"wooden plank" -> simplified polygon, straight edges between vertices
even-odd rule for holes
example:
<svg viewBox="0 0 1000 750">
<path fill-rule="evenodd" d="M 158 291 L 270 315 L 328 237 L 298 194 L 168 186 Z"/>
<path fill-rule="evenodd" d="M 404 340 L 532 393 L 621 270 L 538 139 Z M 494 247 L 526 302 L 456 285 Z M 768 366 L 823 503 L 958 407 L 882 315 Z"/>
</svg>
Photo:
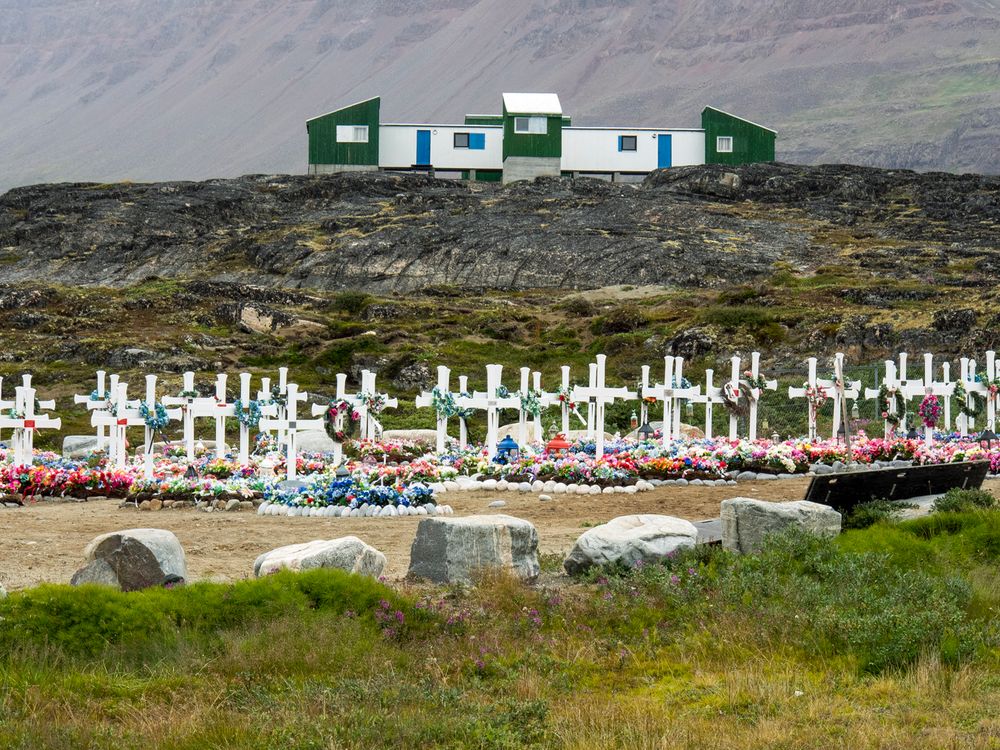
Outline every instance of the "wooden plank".
<svg viewBox="0 0 1000 750">
<path fill-rule="evenodd" d="M 952 488 L 977 489 L 981 487 L 989 468 L 989 461 L 978 461 L 908 467 L 897 469 L 878 469 L 813 477 L 803 499 L 831 506 L 839 511 L 849 510 L 856 505 L 878 499 L 903 500 L 910 498 L 943 493 Z"/>
</svg>

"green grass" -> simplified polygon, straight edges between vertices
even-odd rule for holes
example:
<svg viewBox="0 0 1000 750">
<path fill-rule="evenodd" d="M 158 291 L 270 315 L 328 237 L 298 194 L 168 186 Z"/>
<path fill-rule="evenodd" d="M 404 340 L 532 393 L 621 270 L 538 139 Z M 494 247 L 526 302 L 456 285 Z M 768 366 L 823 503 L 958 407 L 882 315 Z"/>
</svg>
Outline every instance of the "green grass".
<svg viewBox="0 0 1000 750">
<path fill-rule="evenodd" d="M 1000 721 L 997 563 L 1000 559 L 1000 512 L 979 510 L 853 531 L 834 541 L 789 534 L 773 539 L 758 556 L 737 557 L 718 548 L 701 547 L 652 566 L 592 572 L 586 580 L 570 581 L 559 575 L 559 556 L 542 556 L 543 586 L 533 588 L 501 575 L 484 576 L 475 589 L 405 586 L 395 591 L 376 582 L 334 571 L 280 574 L 260 580 L 123 594 L 92 587 L 41 586 L 0 600 L 0 746 L 19 748 L 300 748 L 881 747 L 987 747 Z"/>
</svg>

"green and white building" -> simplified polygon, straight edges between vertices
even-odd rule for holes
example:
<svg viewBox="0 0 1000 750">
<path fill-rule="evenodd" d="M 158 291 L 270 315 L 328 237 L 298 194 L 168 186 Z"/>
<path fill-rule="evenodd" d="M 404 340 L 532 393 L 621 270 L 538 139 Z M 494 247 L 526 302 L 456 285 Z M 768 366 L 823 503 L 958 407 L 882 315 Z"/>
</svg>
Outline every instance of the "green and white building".
<svg viewBox="0 0 1000 750">
<path fill-rule="evenodd" d="M 774 161 L 776 131 L 709 106 L 702 111 L 700 128 L 573 127 L 555 94 L 503 94 L 501 115 L 466 115 L 463 124 L 412 124 L 380 123 L 380 98 L 369 99 L 308 120 L 309 174 L 322 174 L 359 170 L 413 170 L 460 173 L 467 179 L 509 182 L 541 176 L 577 175 L 602 176 L 614 179 L 644 175 L 656 169 L 710 163 L 735 164 Z"/>
</svg>

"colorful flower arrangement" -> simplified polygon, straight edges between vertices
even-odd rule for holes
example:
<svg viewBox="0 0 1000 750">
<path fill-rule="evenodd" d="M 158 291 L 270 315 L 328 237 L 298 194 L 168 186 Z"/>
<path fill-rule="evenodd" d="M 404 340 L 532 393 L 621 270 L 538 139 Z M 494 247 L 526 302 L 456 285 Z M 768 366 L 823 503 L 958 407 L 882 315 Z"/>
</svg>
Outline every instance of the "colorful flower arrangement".
<svg viewBox="0 0 1000 750">
<path fill-rule="evenodd" d="M 235 414 L 240 425 L 253 429 L 257 428 L 262 418 L 262 410 L 261 403 L 257 400 L 250 400 L 244 405 L 241 399 L 236 399 L 233 403 Z"/>
<path fill-rule="evenodd" d="M 347 400 L 338 400 L 330 403 L 324 415 L 324 423 L 325 429 L 330 438 L 342 444 L 353 436 L 357 424 L 360 420 L 360 413 L 352 407 Z"/>
<path fill-rule="evenodd" d="M 924 426 L 933 429 L 937 424 L 940 418 L 942 411 L 942 407 L 937 396 L 929 393 L 922 401 L 918 408 L 918 415 L 922 418 Z"/>
</svg>

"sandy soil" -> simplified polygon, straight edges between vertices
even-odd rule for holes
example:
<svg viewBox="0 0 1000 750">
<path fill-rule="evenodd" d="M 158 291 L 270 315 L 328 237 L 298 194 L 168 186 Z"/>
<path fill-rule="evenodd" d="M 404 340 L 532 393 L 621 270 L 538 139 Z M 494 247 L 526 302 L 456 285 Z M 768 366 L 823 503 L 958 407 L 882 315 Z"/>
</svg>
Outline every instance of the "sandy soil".
<svg viewBox="0 0 1000 750">
<path fill-rule="evenodd" d="M 388 559 L 387 577 L 398 580 L 407 573 L 411 545 L 419 518 L 359 519 L 262 517 L 248 511 L 207 513 L 190 509 L 151 512 L 119 507 L 119 500 L 78 503 L 45 502 L 14 509 L 0 509 L 0 583 L 10 590 L 47 582 L 67 582 L 81 564 L 84 546 L 96 535 L 116 530 L 139 527 L 156 527 L 174 531 L 186 551 L 190 579 L 227 580 L 243 579 L 252 573 L 252 563 L 258 554 L 279 546 L 313 540 L 355 535 L 384 552 Z M 730 497 L 747 496 L 770 500 L 800 500 L 809 480 L 795 480 L 741 483 L 739 487 L 663 487 L 637 495 L 553 496 L 553 501 L 541 502 L 535 493 L 457 492 L 445 496 L 457 515 L 501 512 L 532 521 L 538 527 L 541 553 L 566 553 L 585 528 L 618 516 L 639 513 L 654 513 L 678 516 L 695 521 L 718 517 L 720 501 Z M 488 502 L 502 498 L 508 504 L 501 510 L 487 509 Z"/>
</svg>

